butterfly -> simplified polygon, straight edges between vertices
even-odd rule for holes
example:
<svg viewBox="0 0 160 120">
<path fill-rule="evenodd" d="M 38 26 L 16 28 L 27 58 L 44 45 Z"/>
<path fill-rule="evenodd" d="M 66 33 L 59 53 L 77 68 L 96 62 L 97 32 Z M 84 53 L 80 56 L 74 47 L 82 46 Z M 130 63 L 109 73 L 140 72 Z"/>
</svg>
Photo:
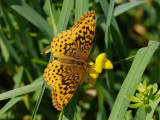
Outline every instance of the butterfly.
<svg viewBox="0 0 160 120">
<path fill-rule="evenodd" d="M 49 63 L 44 71 L 44 78 L 47 83 L 52 87 L 52 91 L 51 91 L 53 106 L 58 110 L 62 110 L 67 104 L 71 99 L 75 93 L 81 81 L 82 75 L 82 73 L 85 67 L 87 67 L 88 63 L 86 61 L 91 51 L 95 34 L 96 20 L 96 16 L 94 11 L 90 11 L 81 16 L 81 17 L 74 25 L 71 30 L 67 30 L 60 33 L 55 37 L 54 38 L 51 43 L 51 52 L 53 56 L 55 56 L 56 59 Z"/>
</svg>

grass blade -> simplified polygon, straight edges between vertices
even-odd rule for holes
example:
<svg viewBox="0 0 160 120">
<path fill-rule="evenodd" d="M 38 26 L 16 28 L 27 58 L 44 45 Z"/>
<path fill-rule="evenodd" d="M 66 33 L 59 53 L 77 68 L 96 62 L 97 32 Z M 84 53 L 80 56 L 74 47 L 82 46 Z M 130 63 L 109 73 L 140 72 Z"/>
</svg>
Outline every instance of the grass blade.
<svg viewBox="0 0 160 120">
<path fill-rule="evenodd" d="M 52 27 L 54 31 L 53 35 L 54 33 L 54 37 L 55 36 L 57 32 L 57 30 L 55 22 L 52 11 L 52 7 L 51 9 L 52 5 L 51 7 L 51 1 L 49 0 L 47 0 L 49 4 L 49 9 L 51 17 L 52 23 Z"/>
<path fill-rule="evenodd" d="M 75 22 L 78 21 L 78 20 L 81 16 L 82 15 L 86 12 L 88 11 L 88 2 L 89 4 L 88 0 L 76 0 L 76 4 L 75 13 Z"/>
<path fill-rule="evenodd" d="M 146 3 L 146 1 L 135 1 L 133 2 L 128 2 L 123 4 L 116 7 L 114 11 L 114 15 L 115 17 L 127 11 L 128 10 L 129 10 L 134 7 L 138 6 L 144 3 Z"/>
<path fill-rule="evenodd" d="M 14 88 L 16 88 L 20 87 L 21 83 L 24 70 L 24 68 L 25 67 L 21 66 L 20 65 L 18 75 L 16 81 L 15 80 L 15 84 Z"/>
<path fill-rule="evenodd" d="M 128 107 L 129 103 L 130 103 L 129 100 L 127 100 L 125 96 L 129 94 L 129 95 L 133 95 L 135 91 L 135 89 L 133 85 L 133 83 L 139 83 L 141 80 L 142 75 L 153 54 L 158 47 L 160 43 L 155 41 L 151 41 L 148 46 L 148 47 L 143 48 L 138 51 L 133 62 L 131 67 L 126 77 L 118 95 L 114 105 L 111 112 L 109 119 L 110 120 L 122 120 L 124 117 Z M 142 63 L 144 64 L 141 64 Z"/>
<path fill-rule="evenodd" d="M 44 35 L 50 40 L 53 38 L 53 30 L 45 20 L 32 8 L 24 2 L 23 1 L 15 0 L 14 1 L 14 2 L 11 0 L 5 0 L 4 2 L 7 4 L 14 10 L 30 22 L 38 28 L 39 28 Z"/>
<path fill-rule="evenodd" d="M 146 120 L 151 120 L 153 116 L 154 112 L 156 108 L 160 102 L 160 98 L 156 99 L 158 100 L 151 102 L 149 105 L 151 106 L 151 110 L 148 114 L 147 112 Z"/>
<path fill-rule="evenodd" d="M 68 23 L 72 8 L 73 8 L 74 0 L 65 0 L 63 3 L 62 7 L 62 11 L 61 12 L 59 21 L 57 29 L 57 34 L 66 29 Z"/>
<path fill-rule="evenodd" d="M 21 61 L 18 55 L 14 49 L 8 42 L 8 41 L 5 37 L 1 31 L 0 33 L 0 37 L 3 42 L 10 53 L 10 54 L 15 60 L 19 65 L 21 62 Z"/>
<path fill-rule="evenodd" d="M 42 76 L 37 80 L 42 80 L 38 82 L 28 85 L 27 85 L 23 87 L 17 88 L 18 89 L 11 90 L 7 92 L 3 93 L 0 94 L 0 100 L 3 100 L 18 96 L 26 94 L 30 92 L 32 92 L 36 90 L 41 89 L 42 85 L 44 81 L 41 81 L 43 80 L 43 76 Z"/>
<path fill-rule="evenodd" d="M 38 101 L 37 100 L 36 105 L 33 112 L 31 120 L 34 120 L 34 118 L 36 114 L 41 101 L 45 88 L 45 84 L 46 84 L 44 80 L 43 82 L 42 89 L 39 96 Z"/>
<path fill-rule="evenodd" d="M 17 97 L 12 99 L 0 110 L 0 117 L 2 115 L 10 108 L 24 97 Z"/>
</svg>

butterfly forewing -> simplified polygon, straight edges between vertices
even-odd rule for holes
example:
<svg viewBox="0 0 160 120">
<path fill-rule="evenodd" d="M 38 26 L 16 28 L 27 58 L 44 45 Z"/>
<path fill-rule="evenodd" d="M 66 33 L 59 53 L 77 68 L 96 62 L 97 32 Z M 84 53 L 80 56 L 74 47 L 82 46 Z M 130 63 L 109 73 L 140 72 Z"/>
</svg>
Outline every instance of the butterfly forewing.
<svg viewBox="0 0 160 120">
<path fill-rule="evenodd" d="M 82 16 L 75 24 L 72 28 L 71 32 L 70 30 L 64 31 L 58 34 L 52 41 L 51 46 L 51 50 L 52 54 L 56 57 L 62 57 L 79 60 L 84 61 L 86 60 L 89 55 L 92 48 L 93 41 L 95 32 L 95 23 L 96 25 L 95 18 L 95 13 L 94 11 L 90 11 L 82 15 Z"/>
<path fill-rule="evenodd" d="M 95 13 L 94 11 L 90 11 L 88 12 L 83 15 L 82 16 L 75 24 L 72 28 L 73 39 L 74 37 L 76 44 L 76 45 L 78 48 L 78 52 L 83 59 L 84 60 L 86 60 L 88 57 L 92 48 L 93 41 L 95 33 L 95 28 L 96 22 L 95 17 Z"/>
</svg>

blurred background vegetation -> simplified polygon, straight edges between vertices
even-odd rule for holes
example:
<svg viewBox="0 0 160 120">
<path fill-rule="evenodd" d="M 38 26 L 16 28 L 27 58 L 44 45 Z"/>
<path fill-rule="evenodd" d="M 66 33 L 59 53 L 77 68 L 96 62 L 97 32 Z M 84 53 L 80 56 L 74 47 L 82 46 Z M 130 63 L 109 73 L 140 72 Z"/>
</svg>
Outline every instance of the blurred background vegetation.
<svg viewBox="0 0 160 120">
<path fill-rule="evenodd" d="M 56 34 L 57 33 L 63 30 L 70 29 L 74 24 L 76 11 L 74 6 L 71 10 L 71 14 L 67 16 L 69 20 L 66 25 L 67 28 L 63 27 L 61 30 L 58 24 L 60 20 L 60 16 L 62 8 L 63 0 L 51 0 L 52 12 L 54 14 L 50 14 L 49 0 L 1 0 L 0 3 L 0 57 L 0 93 L 2 93 L 21 87 L 43 80 L 43 72 L 48 63 L 51 54 L 41 55 L 41 53 L 45 47 L 49 46 L 51 41 Z M 115 32 L 114 25 L 110 27 L 109 31 L 113 35 L 109 45 L 105 42 L 106 20 L 106 14 L 108 7 L 104 3 L 108 0 L 89 0 L 88 8 L 95 11 L 97 19 L 96 24 L 96 31 L 93 48 L 91 54 L 93 57 L 103 52 L 107 52 L 107 56 L 113 63 L 115 62 L 135 55 L 139 48 L 146 47 L 151 39 L 152 40 L 159 41 L 160 35 L 160 0 L 140 1 L 136 5 L 125 10 L 119 14 L 121 9 L 127 8 L 127 6 L 119 7 L 122 5 L 133 1 L 121 0 L 115 0 L 114 18 L 112 23 L 115 19 L 118 27 L 119 25 L 119 33 Z M 119 90 L 130 68 L 133 59 L 115 65 L 113 70 L 104 71 L 99 77 L 95 87 L 90 86 L 86 80 L 79 89 L 78 98 L 75 115 L 77 119 L 81 119 L 92 120 L 107 119 L 110 113 Z M 32 114 L 40 93 L 42 84 L 33 87 L 35 88 L 27 92 L 29 94 L 24 94 L 9 105 L 9 98 L 1 101 L 0 102 L 0 107 L 1 111 L 0 119 L 23 119 L 25 120 L 30 118 Z M 52 105 L 52 101 L 50 92 L 51 88 L 47 85 L 37 112 L 36 119 L 41 120 L 58 119 L 59 113 Z M 147 83 L 159 83 L 160 75 L 160 51 L 158 49 L 152 58 L 146 69 L 142 79 L 147 81 Z M 136 110 L 133 110 L 133 117 L 136 113 Z M 3 108 L 8 103 L 8 107 Z M 160 109 L 159 105 L 156 110 Z M 75 0 L 75 5 L 77 0 Z"/>
</svg>

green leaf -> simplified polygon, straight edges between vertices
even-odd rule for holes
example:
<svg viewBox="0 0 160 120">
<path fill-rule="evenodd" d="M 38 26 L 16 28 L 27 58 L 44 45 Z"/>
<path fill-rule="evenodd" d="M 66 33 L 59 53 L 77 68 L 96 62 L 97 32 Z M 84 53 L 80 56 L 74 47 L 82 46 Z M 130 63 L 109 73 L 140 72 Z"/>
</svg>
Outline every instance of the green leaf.
<svg viewBox="0 0 160 120">
<path fill-rule="evenodd" d="M 14 48 L 10 45 L 8 41 L 2 32 L 0 32 L 1 41 L 2 41 L 10 53 L 10 54 L 15 60 L 19 65 L 21 62 L 21 61 L 18 54 L 17 53 Z"/>
<path fill-rule="evenodd" d="M 18 97 L 11 99 L 0 111 L 0 116 L 6 112 L 8 109 L 9 111 L 9 107 L 10 108 L 24 97 Z"/>
<path fill-rule="evenodd" d="M 128 97 L 126 98 L 132 102 L 140 102 L 142 101 L 138 98 L 132 95 L 128 95 L 125 97 Z"/>
<path fill-rule="evenodd" d="M 125 120 L 133 120 L 132 111 L 133 110 L 130 110 L 126 112 L 125 116 Z"/>
<path fill-rule="evenodd" d="M 139 83 L 143 74 L 143 73 L 149 62 L 153 54 L 158 47 L 160 43 L 155 41 L 151 41 L 148 47 L 142 48 L 138 51 L 133 62 L 131 67 L 127 75 L 121 88 L 117 98 L 116 99 L 115 103 L 113 107 L 110 115 L 109 120 L 119 120 L 123 119 L 127 110 L 128 106 L 130 102 L 123 96 L 129 95 L 133 95 L 135 91 L 135 88 L 133 87 L 133 83 Z M 144 64 L 141 64 L 142 63 Z"/>
<path fill-rule="evenodd" d="M 115 17 L 129 10 L 134 7 L 138 6 L 144 3 L 146 3 L 146 1 L 133 1 L 135 2 L 131 2 L 125 3 L 116 7 L 114 11 L 114 15 Z"/>
<path fill-rule="evenodd" d="M 146 120 L 146 114 L 145 109 L 141 106 L 136 113 L 135 120 Z"/>
<path fill-rule="evenodd" d="M 0 96 L 0 100 L 3 100 L 18 96 L 26 94 L 32 92 L 36 90 L 41 89 L 43 82 L 44 81 L 40 81 L 40 82 L 33 83 L 29 85 L 27 85 L 23 87 L 18 88 L 13 90 L 11 90 L 7 92 L 1 93 Z M 43 80 L 43 76 L 37 79 Z"/>
<path fill-rule="evenodd" d="M 151 108 L 151 110 L 148 114 L 147 112 L 146 120 L 151 120 L 153 116 L 155 110 L 160 101 L 160 96 L 157 100 L 150 103 L 149 104 Z"/>
<path fill-rule="evenodd" d="M 67 25 L 68 23 L 72 8 L 73 8 L 74 0 L 65 0 L 63 3 L 62 7 L 62 11 L 61 12 L 59 21 L 57 29 L 57 34 L 64 30 L 66 30 Z"/>
<path fill-rule="evenodd" d="M 142 92 L 142 88 L 138 85 L 140 84 L 135 83 L 134 86 L 134 88 L 140 92 Z"/>
<path fill-rule="evenodd" d="M 86 12 L 88 11 L 88 2 L 89 4 L 88 0 L 75 0 L 76 4 L 75 13 L 75 22 L 78 21 L 78 20 L 81 16 L 82 15 Z"/>
<path fill-rule="evenodd" d="M 143 101 L 138 103 L 132 104 L 130 104 L 129 107 L 132 108 L 136 108 L 140 107 L 143 103 Z"/>
<path fill-rule="evenodd" d="M 7 4 L 14 10 L 30 22 L 38 28 L 39 28 L 44 35 L 50 40 L 53 38 L 53 30 L 46 21 L 42 18 L 40 14 L 39 14 L 32 8 L 23 1 L 15 0 L 14 1 L 10 0 L 5 0 L 4 2 Z"/>
<path fill-rule="evenodd" d="M 156 82 L 155 85 L 154 83 L 152 89 L 153 87 L 153 94 L 155 94 L 157 92 L 158 88 L 158 86 Z"/>
</svg>

